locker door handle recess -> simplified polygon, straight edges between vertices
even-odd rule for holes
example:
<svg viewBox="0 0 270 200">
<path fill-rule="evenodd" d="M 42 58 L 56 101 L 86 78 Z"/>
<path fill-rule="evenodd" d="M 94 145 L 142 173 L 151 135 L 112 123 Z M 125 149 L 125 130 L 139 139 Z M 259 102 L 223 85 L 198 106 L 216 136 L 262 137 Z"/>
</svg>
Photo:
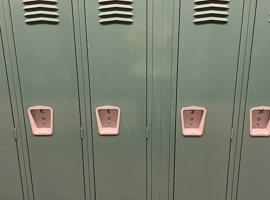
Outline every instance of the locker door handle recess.
<svg viewBox="0 0 270 200">
<path fill-rule="evenodd" d="M 52 135 L 53 133 L 53 109 L 49 107 L 45 106 L 33 106 L 35 107 L 30 107 L 28 110 L 28 114 L 30 123 L 32 130 L 33 135 Z"/>
<path fill-rule="evenodd" d="M 199 136 L 203 135 L 204 126 L 205 122 L 206 113 L 206 109 L 202 107 L 192 106 L 190 107 L 186 107 L 182 108 L 181 113 L 182 130 L 182 134 L 186 136 Z"/>
<path fill-rule="evenodd" d="M 250 110 L 250 135 L 253 136 L 269 136 L 270 134 L 270 107 L 262 106 L 258 107 L 255 107 Z"/>
<path fill-rule="evenodd" d="M 96 113 L 97 123 L 100 136 L 101 135 L 117 135 L 119 132 L 120 113 L 120 109 L 118 107 L 112 106 L 104 106 L 96 108 Z"/>
</svg>

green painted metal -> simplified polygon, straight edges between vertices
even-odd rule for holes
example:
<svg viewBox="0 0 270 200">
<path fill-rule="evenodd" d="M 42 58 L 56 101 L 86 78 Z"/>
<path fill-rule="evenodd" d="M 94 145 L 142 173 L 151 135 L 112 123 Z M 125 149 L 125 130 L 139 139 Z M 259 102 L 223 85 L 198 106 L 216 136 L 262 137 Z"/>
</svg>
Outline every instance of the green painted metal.
<svg viewBox="0 0 270 200">
<path fill-rule="evenodd" d="M 243 7 L 242 26 L 242 32 L 240 40 L 240 47 L 238 63 L 238 72 L 236 86 L 236 90 L 234 110 L 233 128 L 234 130 L 233 139 L 231 143 L 231 152 L 229 170 L 228 179 L 228 183 L 226 199 L 231 200 L 231 199 L 236 200 L 237 198 L 239 164 L 239 160 L 241 156 L 241 148 L 242 134 L 241 134 L 243 122 L 245 115 L 245 104 L 247 88 L 248 74 L 249 71 L 247 62 L 249 63 L 251 47 L 252 33 L 253 29 L 252 26 L 253 22 L 252 17 L 253 19 L 255 9 L 252 0 L 246 0 Z"/>
<path fill-rule="evenodd" d="M 13 25 L 14 37 L 14 41 L 16 48 L 17 62 L 19 74 L 19 79 L 14 78 L 20 83 L 24 114 L 24 120 L 21 120 L 21 124 L 25 124 L 29 153 L 35 199 L 84 199 L 84 182 L 83 173 L 82 150 L 80 131 L 80 119 L 77 78 L 76 59 L 74 41 L 72 10 L 72 4 L 67 1 L 58 3 L 60 22 L 59 24 L 33 24 L 29 25 L 25 23 L 23 4 L 11 0 L 10 6 Z M 28 107 L 37 105 L 51 106 L 54 110 L 54 132 L 52 136 L 33 136 L 28 118 L 27 111 Z"/>
<path fill-rule="evenodd" d="M 0 78 L 0 110 L 1 114 L 0 121 L 0 131 L 1 129 L 0 140 L 1 143 L 0 148 L 0 158 L 1 162 L 0 179 L 0 199 L 10 200 L 19 199 L 17 200 L 23 199 L 23 195 L 21 181 L 19 163 L 18 165 L 17 142 L 17 133 L 14 127 L 13 120 L 12 111 L 10 103 L 10 94 L 9 94 L 7 78 L 6 73 L 6 65 L 4 57 L 4 50 L 2 45 L 1 24 L 0 27 L 0 67 L 1 71 Z"/>
<path fill-rule="evenodd" d="M 270 198 L 270 193 L 268 189 L 269 179 L 270 179 L 268 171 L 270 164 L 268 157 L 269 144 L 269 137 L 251 137 L 249 133 L 250 126 L 249 119 L 250 115 L 249 112 L 252 107 L 263 106 L 270 106 L 269 101 L 270 95 L 266 92 L 269 86 L 268 82 L 269 64 L 270 60 L 268 55 L 270 27 L 268 22 L 269 18 L 269 12 L 270 2 L 265 0 L 261 1 L 252 1 L 252 5 L 251 9 L 255 11 L 255 15 L 250 18 L 250 32 L 254 31 L 253 37 L 248 41 L 252 46 L 252 51 L 248 52 L 247 56 L 250 62 L 246 62 L 247 69 L 249 65 L 248 84 L 248 90 L 246 98 L 246 103 L 244 113 L 244 122 L 242 132 L 242 139 L 240 164 L 239 175 L 239 185 L 236 199 L 241 200 L 246 199 L 244 200 L 258 199 L 265 200 Z"/>
<path fill-rule="evenodd" d="M 74 0 L 73 3 L 74 30 L 76 47 L 77 63 L 78 76 L 79 94 L 80 108 L 81 116 L 82 138 L 82 147 L 84 167 L 85 191 L 85 199 L 95 199 L 95 192 L 94 169 L 93 146 L 92 133 L 91 112 L 89 112 L 90 108 L 91 108 L 90 99 L 85 97 L 90 95 L 90 91 L 88 86 L 90 81 L 88 74 L 88 56 L 87 52 L 88 48 L 86 35 L 85 18 L 85 8 L 84 1 L 80 0 Z"/>
<path fill-rule="evenodd" d="M 99 1 L 74 0 L 57 2 L 57 23 L 48 22 L 44 23 L 26 23 L 24 4 L 20 1 L 0 0 L 0 16 L 2 39 L 0 50 L 5 49 L 5 56 L 0 55 L 0 64 L 3 70 L 0 89 L 2 101 L 0 108 L 9 115 L 2 122 L 3 133 L 0 138 L 6 144 L 0 154 L 1 160 L 6 160 L 0 182 L 0 199 L 53 199 L 84 199 L 111 200 L 128 199 L 200 199 L 205 200 L 228 199 L 269 199 L 267 170 L 270 164 L 267 159 L 268 138 L 254 138 L 249 136 L 249 109 L 254 106 L 270 106 L 267 101 L 267 50 L 269 30 L 269 4 L 266 0 L 260 1 L 252 0 L 230 1 L 228 23 L 222 24 L 193 24 L 194 1 L 186 0 L 160 0 L 136 1 L 132 3 L 133 23 L 99 23 Z M 207 110 L 204 135 L 200 137 L 183 137 L 181 130 L 180 110 L 183 106 L 204 106 Z M 51 106 L 54 110 L 54 132 L 52 136 L 33 136 L 27 114 L 28 107 L 36 105 Z M 116 136 L 102 136 L 98 134 L 95 111 L 96 107 L 106 105 L 118 106 L 121 110 L 120 133 Z M 15 141 L 12 130 L 16 127 L 17 137 Z M 254 44 L 252 39 L 253 31 L 255 25 Z M 9 78 L 8 87 L 5 73 Z M 247 103 L 245 103 L 248 85 Z M 253 52 L 250 60 L 251 46 Z M 14 108 L 11 113 L 10 104 Z"/>
<path fill-rule="evenodd" d="M 23 120 L 22 107 L 22 103 L 20 98 L 20 83 L 17 81 L 18 73 L 16 54 L 13 35 L 12 22 L 10 12 L 10 5 L 8 0 L 2 0 L 0 3 L 0 8 L 1 10 L 0 15 L 2 39 L 3 46 L 5 50 L 5 56 L 6 70 L 9 82 L 10 100 L 11 106 L 12 104 L 13 118 L 14 128 L 16 128 L 17 136 L 18 136 L 17 140 L 18 154 L 18 160 L 20 164 L 21 172 L 21 181 L 23 186 L 23 190 L 24 198 L 31 200 L 33 199 L 33 195 L 31 181 L 31 172 L 28 157 L 27 143 L 26 136 L 23 132 L 24 128 L 20 121 Z"/>
<path fill-rule="evenodd" d="M 171 152 L 173 145 L 171 145 L 175 131 L 174 118 L 175 103 L 176 72 L 177 68 L 174 62 L 177 60 L 175 56 L 177 52 L 177 40 L 173 41 L 175 33 L 177 36 L 177 29 L 174 29 L 174 25 L 178 18 L 174 19 L 174 9 L 178 8 L 174 2 L 175 1 L 161 0 L 153 0 L 151 6 L 149 9 L 152 18 L 151 25 L 149 28 L 151 35 L 148 40 L 149 46 L 152 50 L 152 54 L 148 53 L 152 62 L 149 68 L 152 69 L 152 89 L 151 87 L 152 96 L 151 103 L 146 106 L 150 106 L 149 117 L 151 119 L 149 148 L 151 152 L 151 158 L 148 163 L 151 167 L 149 182 L 151 181 L 151 194 L 149 191 L 149 198 L 154 199 L 165 199 L 172 198 L 173 172 L 173 159 Z"/>
<path fill-rule="evenodd" d="M 87 36 L 91 100 L 91 107 L 93 131 L 93 138 L 95 177 L 96 199 L 102 200 L 113 199 L 111 200 L 128 199 L 146 199 L 146 86 L 146 1 L 135 1 L 132 3 L 133 11 L 133 24 L 99 24 L 99 5 L 97 1 L 85 1 Z M 96 122 L 95 109 L 100 106 L 106 105 L 117 106 L 121 109 L 120 130 L 119 135 L 113 136 L 103 136 L 99 135 Z"/>
<path fill-rule="evenodd" d="M 193 24 L 194 2 L 182 0 L 180 7 L 179 56 L 178 73 L 177 105 L 176 134 L 175 167 L 175 199 L 199 199 L 208 200 L 225 198 L 226 194 L 228 164 L 230 153 L 230 144 L 232 129 L 233 108 L 235 95 L 235 84 L 237 72 L 239 42 L 241 31 L 241 25 L 243 1 L 233 1 L 229 3 L 229 22 L 225 24 Z M 181 124 L 180 109 L 188 106 L 198 106 L 205 107 L 207 111 L 204 134 L 202 137 L 183 137 L 181 130 Z"/>
</svg>

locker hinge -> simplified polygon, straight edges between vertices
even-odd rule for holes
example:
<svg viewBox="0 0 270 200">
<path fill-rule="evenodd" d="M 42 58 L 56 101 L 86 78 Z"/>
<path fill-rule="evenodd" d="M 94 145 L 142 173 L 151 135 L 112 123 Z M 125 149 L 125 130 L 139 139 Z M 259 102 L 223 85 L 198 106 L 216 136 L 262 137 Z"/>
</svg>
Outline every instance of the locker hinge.
<svg viewBox="0 0 270 200">
<path fill-rule="evenodd" d="M 17 130 L 16 128 L 13 128 L 14 138 L 16 141 L 18 139 Z"/>
<path fill-rule="evenodd" d="M 149 139 L 149 127 L 146 127 L 146 139 Z"/>
<path fill-rule="evenodd" d="M 80 127 L 80 138 L 83 139 L 84 137 L 83 133 L 83 129 L 84 128 Z"/>
<path fill-rule="evenodd" d="M 232 141 L 234 137 L 234 128 L 232 128 L 231 131 L 230 140 Z"/>
</svg>

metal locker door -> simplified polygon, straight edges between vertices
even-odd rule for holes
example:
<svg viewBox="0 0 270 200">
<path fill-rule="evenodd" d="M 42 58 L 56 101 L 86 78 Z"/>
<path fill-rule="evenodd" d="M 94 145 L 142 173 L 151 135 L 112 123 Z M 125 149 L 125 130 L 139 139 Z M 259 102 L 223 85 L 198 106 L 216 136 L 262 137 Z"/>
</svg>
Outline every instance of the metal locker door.
<svg viewBox="0 0 270 200">
<path fill-rule="evenodd" d="M 216 1 L 212 2 L 201 0 L 192 1 L 188 0 L 182 0 L 180 8 L 179 56 L 178 73 L 176 133 L 175 166 L 175 199 L 198 200 L 215 200 L 225 198 L 228 166 L 230 139 L 233 110 L 236 75 L 237 71 L 238 53 L 240 36 L 243 1 Z"/>
<path fill-rule="evenodd" d="M 84 184 L 82 160 L 82 149 L 80 135 L 80 118 L 78 94 L 77 75 L 75 51 L 73 27 L 72 5 L 70 1 L 37 1 L 27 0 L 23 1 L 17 0 L 15 1 L 10 1 L 10 6 L 13 25 L 15 47 L 16 47 L 17 60 L 21 89 L 21 99 L 23 106 L 30 161 L 32 175 L 33 187 L 35 199 L 42 200 L 80 200 L 84 199 Z M 43 127 L 37 132 L 33 126 L 31 128 L 27 109 L 34 106 L 46 106 L 44 109 L 37 107 L 37 111 L 33 109 L 28 111 L 32 114 L 36 123 L 37 128 Z M 48 134 L 52 130 L 52 135 L 41 135 Z M 53 109 L 53 116 L 48 115 L 51 114 Z M 45 123 L 44 127 L 40 122 Z M 49 130 L 50 126 L 54 128 Z"/>
<path fill-rule="evenodd" d="M 269 22 L 270 18 L 269 14 L 270 8 L 270 2 L 267 0 L 261 0 L 259 1 L 252 1 L 252 8 L 256 6 L 255 21 L 253 17 L 249 20 L 254 22 L 254 30 L 252 52 L 250 59 L 250 67 L 248 88 L 247 95 L 245 115 L 245 120 L 243 130 L 241 155 L 237 199 L 240 200 L 251 200 L 255 199 L 266 200 L 270 200 L 270 190 L 269 192 L 270 176 L 269 171 L 270 165 L 269 152 L 270 148 L 269 127 L 263 126 L 269 122 L 269 114 L 268 110 L 270 105 L 269 82 L 269 75 L 270 71 L 269 66 L 270 61 L 269 52 L 270 42 L 269 38 L 270 32 L 270 26 Z M 262 113 L 256 116 L 256 112 L 260 112 Z M 253 109 L 251 113 L 249 112 Z"/>
<path fill-rule="evenodd" d="M 21 181 L 19 165 L 18 160 L 17 147 L 17 143 L 15 139 L 13 131 L 14 131 L 13 119 L 10 102 L 10 95 L 8 89 L 5 61 L 3 53 L 4 53 L 2 43 L 2 37 L 0 31 L 0 71 L 1 69 L 0 78 L 0 114 L 0 160 L 1 165 L 0 170 L 0 199 L 11 200 L 22 200 L 23 198 L 22 188 Z M 1 32 L 1 26 L 0 29 Z"/>
<path fill-rule="evenodd" d="M 146 198 L 146 88 L 146 2 L 142 0 L 134 1 L 113 1 L 101 0 L 99 1 L 85 1 L 89 64 L 90 81 L 93 133 L 93 139 L 95 174 L 96 194 L 97 200 L 105 200 L 109 199 L 114 200 L 124 199 L 129 200 L 141 200 Z M 96 108 L 104 106 L 115 106 L 115 112 L 120 108 L 120 126 L 118 135 L 116 129 L 112 129 L 111 133 L 104 131 L 97 127 Z M 99 108 L 97 115 L 100 110 L 110 109 L 110 107 Z M 115 134 L 113 135 L 103 135 L 105 134 Z"/>
</svg>

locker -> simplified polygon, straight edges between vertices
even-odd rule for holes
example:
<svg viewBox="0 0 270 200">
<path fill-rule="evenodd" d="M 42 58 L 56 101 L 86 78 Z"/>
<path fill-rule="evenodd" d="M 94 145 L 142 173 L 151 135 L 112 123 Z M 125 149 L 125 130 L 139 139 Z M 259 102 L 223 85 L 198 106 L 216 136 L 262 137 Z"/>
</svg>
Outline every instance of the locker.
<svg viewBox="0 0 270 200">
<path fill-rule="evenodd" d="M 0 169 L 0 199 L 10 200 L 14 200 L 16 199 L 20 200 L 24 199 L 23 196 L 21 181 L 19 164 L 18 161 L 17 147 L 17 143 L 13 134 L 13 129 L 14 127 L 13 122 L 13 118 L 10 103 L 10 98 L 7 81 L 6 73 L 6 69 L 4 56 L 4 52 L 2 44 L 2 36 L 0 31 L 0 71 L 1 69 L 0 78 L 0 112 L 1 113 L 0 120 L 0 161 L 1 165 Z"/>
<path fill-rule="evenodd" d="M 72 1 L 35 1 L 29 0 L 21 1 L 17 0 L 15 1 L 10 1 L 10 9 L 13 27 L 14 41 L 16 50 L 18 73 L 19 79 L 14 75 L 16 81 L 20 81 L 20 85 L 21 99 L 19 94 L 16 99 L 22 102 L 23 106 L 24 120 L 21 120 L 21 124 L 25 124 L 28 148 L 29 159 L 32 175 L 32 182 L 28 186 L 33 188 L 35 199 L 44 200 L 72 200 L 76 199 L 80 200 L 84 199 L 84 182 L 83 171 L 82 148 L 80 134 L 80 111 L 78 95 L 77 72 L 73 26 Z"/>
<path fill-rule="evenodd" d="M 88 48 L 92 119 L 93 131 L 93 143 L 96 196 L 97 200 L 107 200 L 132 199 L 141 200 L 146 198 L 146 91 L 146 2 L 141 0 L 136 1 L 126 0 L 114 2 L 115 1 L 101 0 L 99 1 L 85 1 Z M 119 118 L 119 131 L 117 126 Z"/>
<path fill-rule="evenodd" d="M 175 183 L 174 187 L 175 199 L 184 199 L 193 200 L 197 199 L 208 200 L 225 199 L 226 191 L 228 164 L 230 149 L 230 139 L 233 113 L 235 86 L 237 71 L 238 56 L 241 27 L 243 1 L 216 1 L 212 4 L 208 1 L 194 0 L 196 1 L 182 0 L 180 8 L 179 36 L 178 69 L 176 120 L 175 167 Z M 184 111 L 181 118 L 181 110 L 187 107 L 186 116 Z"/>
<path fill-rule="evenodd" d="M 270 2 L 266 0 L 259 1 L 252 1 L 251 8 L 255 9 L 255 20 L 252 15 L 250 18 L 251 23 L 250 30 L 254 32 L 252 43 L 252 50 L 251 54 L 247 54 L 248 59 L 250 55 L 250 63 L 245 64 L 249 69 L 249 79 L 245 111 L 245 118 L 242 133 L 242 146 L 239 173 L 237 199 L 240 200 L 249 200 L 253 199 L 268 200 L 270 197 L 270 192 L 268 188 L 270 181 L 269 169 L 270 165 L 268 152 L 270 148 L 269 127 L 268 128 L 269 117 L 270 96 L 267 91 L 269 87 L 268 75 L 270 71 L 269 67 L 270 59 L 268 54 L 270 45 L 269 38 L 270 31 L 269 16 Z"/>
</svg>

